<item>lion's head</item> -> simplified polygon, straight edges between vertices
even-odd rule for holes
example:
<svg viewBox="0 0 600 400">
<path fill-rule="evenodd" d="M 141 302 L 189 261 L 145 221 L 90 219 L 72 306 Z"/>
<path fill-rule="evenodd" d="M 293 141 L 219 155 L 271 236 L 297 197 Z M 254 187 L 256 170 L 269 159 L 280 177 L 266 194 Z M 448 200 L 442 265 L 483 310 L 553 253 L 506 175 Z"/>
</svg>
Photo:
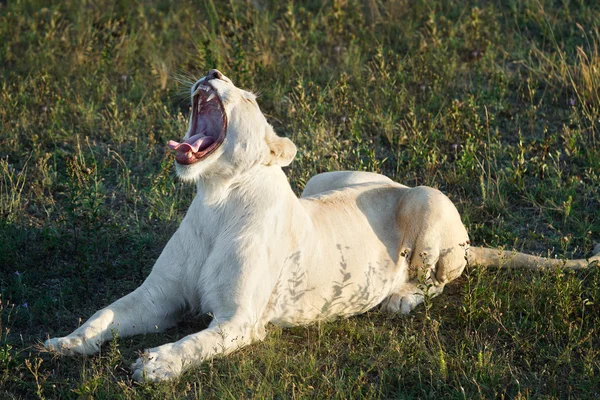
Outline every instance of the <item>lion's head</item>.
<svg viewBox="0 0 600 400">
<path fill-rule="evenodd" d="M 191 89 L 192 110 L 188 130 L 182 142 L 170 140 L 167 146 L 176 151 L 176 166 L 178 175 L 185 180 L 210 179 L 222 176 L 230 176 L 260 164 L 286 166 L 292 161 L 296 153 L 296 146 L 288 139 L 277 136 L 270 124 L 267 122 L 258 105 L 254 94 L 238 88 L 225 76 L 214 68 L 206 76 L 195 83 Z"/>
</svg>

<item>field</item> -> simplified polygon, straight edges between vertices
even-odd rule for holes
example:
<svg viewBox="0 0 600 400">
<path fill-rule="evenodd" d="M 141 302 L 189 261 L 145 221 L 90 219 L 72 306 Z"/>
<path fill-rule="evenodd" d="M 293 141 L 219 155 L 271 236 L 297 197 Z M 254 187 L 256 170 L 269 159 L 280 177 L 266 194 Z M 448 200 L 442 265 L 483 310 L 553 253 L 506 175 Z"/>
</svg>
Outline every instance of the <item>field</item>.
<svg viewBox="0 0 600 400">
<path fill-rule="evenodd" d="M 0 398 L 111 398 L 124 399 L 205 398 L 551 398 L 598 398 L 600 394 L 600 267 L 579 271 L 554 270 L 537 272 L 471 267 L 441 295 L 406 316 L 391 316 L 375 310 L 358 317 L 290 329 L 270 328 L 266 341 L 203 364 L 170 383 L 134 384 L 127 369 L 142 349 L 173 341 L 206 326 L 207 318 L 191 318 L 163 334 L 114 339 L 95 357 L 59 358 L 38 350 L 44 338 L 68 334 L 91 314 L 140 285 L 185 213 L 195 191 L 175 178 L 173 154 L 165 147 L 168 139 L 181 140 L 187 127 L 189 85 L 211 68 L 219 68 L 239 86 L 258 92 L 260 106 L 279 134 L 293 139 L 300 151 L 286 172 L 296 193 L 318 172 L 346 169 L 381 172 L 406 185 L 429 185 L 440 189 L 456 203 L 473 243 L 565 258 L 589 256 L 595 241 L 600 241 L 600 2 L 583 0 L 463 1 L 424 0 L 254 1 L 60 1 L 0 1 Z"/>
</svg>

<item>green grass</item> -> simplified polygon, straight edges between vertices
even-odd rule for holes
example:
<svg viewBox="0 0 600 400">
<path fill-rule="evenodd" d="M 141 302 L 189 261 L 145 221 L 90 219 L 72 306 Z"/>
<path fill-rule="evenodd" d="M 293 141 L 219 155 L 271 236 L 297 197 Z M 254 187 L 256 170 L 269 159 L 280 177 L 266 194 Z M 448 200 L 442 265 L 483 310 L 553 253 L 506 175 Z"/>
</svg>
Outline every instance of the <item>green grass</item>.
<svg viewBox="0 0 600 400">
<path fill-rule="evenodd" d="M 319 2 L 237 1 L 58 2 L 33 1 L 0 1 L 0 398 L 339 398 L 597 398 L 600 394 L 600 269 L 577 272 L 555 271 L 533 272 L 472 269 L 435 299 L 405 318 L 373 311 L 355 318 L 291 329 L 271 328 L 267 339 L 228 356 L 207 362 L 172 383 L 139 385 L 130 380 L 128 367 L 141 349 L 172 341 L 204 327 L 205 321 L 188 321 L 164 334 L 114 340 L 96 357 L 56 358 L 37 351 L 40 339 L 69 333 L 94 312 L 140 285 L 183 216 L 193 196 L 193 187 L 182 185 L 174 176 L 174 159 L 164 143 L 184 135 L 189 106 L 187 84 L 216 66 L 240 86 L 259 92 L 259 104 L 279 134 L 292 138 L 300 152 L 286 172 L 296 193 L 315 173 L 343 169 L 381 172 L 404 184 L 440 187 L 456 204 L 474 243 L 566 257 L 585 257 L 600 238 L 600 3 L 593 1 L 509 0 L 503 1 L 379 0 Z"/>
</svg>

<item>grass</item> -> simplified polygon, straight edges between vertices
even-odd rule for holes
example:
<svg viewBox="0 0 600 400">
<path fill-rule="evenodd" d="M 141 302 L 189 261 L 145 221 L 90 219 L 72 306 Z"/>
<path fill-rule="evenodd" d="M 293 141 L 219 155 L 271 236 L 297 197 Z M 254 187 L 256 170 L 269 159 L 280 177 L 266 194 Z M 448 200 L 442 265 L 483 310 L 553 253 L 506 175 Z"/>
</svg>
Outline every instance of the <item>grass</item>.
<svg viewBox="0 0 600 400">
<path fill-rule="evenodd" d="M 298 194 L 311 175 L 328 170 L 349 169 L 381 172 L 406 185 L 431 185 L 444 191 L 457 205 L 474 243 L 566 257 L 585 257 L 600 237 L 600 5 L 592 1 L 540 1 L 345 0 L 321 2 L 238 1 L 54 2 L 29 0 L 0 3 L 0 398 L 303 398 L 598 398 L 600 391 L 600 270 L 531 272 L 473 269 L 407 318 L 373 311 L 355 318 L 284 330 L 272 327 L 266 340 L 228 356 L 207 362 L 175 381 L 161 384 L 134 384 L 127 369 L 139 350 L 172 341 L 200 329 L 207 321 L 188 321 L 164 334 L 112 340 L 96 357 L 56 358 L 38 351 L 39 340 L 68 333 L 91 314 L 141 284 L 193 198 L 193 188 L 181 184 L 174 176 L 173 157 L 164 143 L 183 137 L 189 106 L 186 85 L 213 67 L 219 68 L 241 86 L 258 92 L 260 105 L 278 132 L 295 141 L 300 153 L 286 172 Z"/>
</svg>

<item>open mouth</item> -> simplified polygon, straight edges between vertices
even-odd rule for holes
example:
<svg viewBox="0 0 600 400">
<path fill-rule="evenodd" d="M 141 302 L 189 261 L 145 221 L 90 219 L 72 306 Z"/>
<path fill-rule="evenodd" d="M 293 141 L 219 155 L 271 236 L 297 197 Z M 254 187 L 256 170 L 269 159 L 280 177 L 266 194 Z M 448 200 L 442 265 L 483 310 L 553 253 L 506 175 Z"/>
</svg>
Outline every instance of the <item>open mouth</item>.
<svg viewBox="0 0 600 400">
<path fill-rule="evenodd" d="M 200 84 L 196 89 L 192 97 L 192 124 L 189 138 L 180 143 L 171 139 L 168 143 L 169 148 L 176 151 L 176 160 L 179 164 L 183 164 L 187 165 L 195 163 L 205 158 L 213 152 L 221 145 L 225 138 L 227 127 L 227 119 L 222 102 L 216 91 L 208 84 Z"/>
</svg>

